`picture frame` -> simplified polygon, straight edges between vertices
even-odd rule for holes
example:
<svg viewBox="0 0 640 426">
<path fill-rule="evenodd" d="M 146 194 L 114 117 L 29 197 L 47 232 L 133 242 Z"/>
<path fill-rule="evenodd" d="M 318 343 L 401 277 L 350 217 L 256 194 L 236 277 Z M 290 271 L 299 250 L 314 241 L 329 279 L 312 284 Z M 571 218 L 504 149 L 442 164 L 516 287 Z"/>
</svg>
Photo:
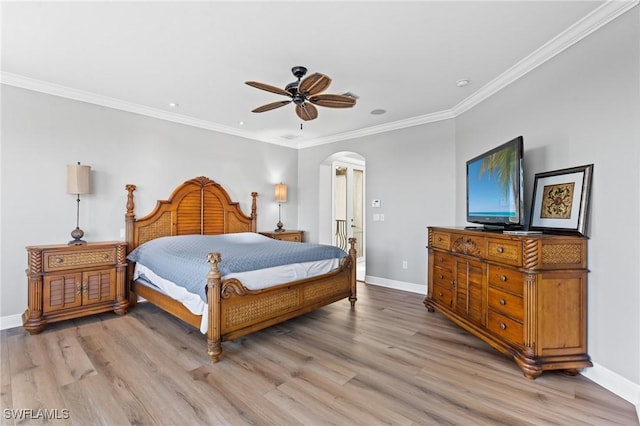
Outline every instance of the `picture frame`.
<svg viewBox="0 0 640 426">
<path fill-rule="evenodd" d="M 593 164 L 580 166 L 535 174 L 529 229 L 534 231 L 563 232 L 577 233 L 586 236 L 590 194 L 593 171 Z"/>
</svg>

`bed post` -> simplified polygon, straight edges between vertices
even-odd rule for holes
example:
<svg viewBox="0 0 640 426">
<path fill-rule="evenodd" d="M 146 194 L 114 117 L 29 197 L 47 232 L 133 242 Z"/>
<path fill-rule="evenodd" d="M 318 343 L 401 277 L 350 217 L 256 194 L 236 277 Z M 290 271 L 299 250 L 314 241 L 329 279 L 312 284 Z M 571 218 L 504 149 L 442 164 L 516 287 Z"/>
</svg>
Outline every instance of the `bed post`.
<svg viewBox="0 0 640 426">
<path fill-rule="evenodd" d="M 212 362 L 217 363 L 222 352 L 221 343 L 221 308 L 220 304 L 221 288 L 221 275 L 217 265 L 221 259 L 220 253 L 208 253 L 208 262 L 212 265 L 207 276 L 207 299 L 209 307 L 208 329 L 207 333 L 208 337 L 207 346 L 207 350 Z"/>
<path fill-rule="evenodd" d="M 258 194 L 257 192 L 252 192 L 251 194 L 252 198 L 251 213 L 251 221 L 252 219 L 251 228 L 251 232 L 256 232 L 257 230 L 257 207 L 256 198 Z"/>
<path fill-rule="evenodd" d="M 136 189 L 136 185 L 128 184 L 125 187 L 128 193 L 127 198 L 125 218 L 125 241 L 127 244 L 125 259 L 126 261 L 126 256 L 134 247 L 134 227 L 135 217 L 134 208 L 135 206 L 133 193 Z M 137 295 L 131 291 L 131 285 L 133 274 L 133 267 L 132 263 L 127 265 L 126 279 L 125 283 L 126 283 L 127 296 L 129 300 L 129 304 L 133 307 L 137 302 Z"/>
<path fill-rule="evenodd" d="M 357 270 L 357 257 L 356 242 L 356 238 L 351 237 L 348 241 L 350 245 L 349 254 L 351 258 L 351 262 L 352 264 L 350 274 L 351 296 L 350 294 L 349 300 L 353 309 L 357 300 L 357 290 L 356 292 L 357 284 L 356 272 Z"/>
</svg>

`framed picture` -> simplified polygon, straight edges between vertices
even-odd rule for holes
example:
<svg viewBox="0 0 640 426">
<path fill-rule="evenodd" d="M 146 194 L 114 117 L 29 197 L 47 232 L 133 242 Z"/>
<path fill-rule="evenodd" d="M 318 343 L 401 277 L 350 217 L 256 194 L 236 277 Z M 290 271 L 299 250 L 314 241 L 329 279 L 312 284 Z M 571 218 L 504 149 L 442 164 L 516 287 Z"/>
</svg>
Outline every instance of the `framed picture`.
<svg viewBox="0 0 640 426">
<path fill-rule="evenodd" d="M 575 232 L 586 236 L 590 191 L 593 169 L 593 164 L 582 166 L 541 173 L 536 174 L 534 185 L 529 229 L 533 230 L 550 231 Z"/>
</svg>

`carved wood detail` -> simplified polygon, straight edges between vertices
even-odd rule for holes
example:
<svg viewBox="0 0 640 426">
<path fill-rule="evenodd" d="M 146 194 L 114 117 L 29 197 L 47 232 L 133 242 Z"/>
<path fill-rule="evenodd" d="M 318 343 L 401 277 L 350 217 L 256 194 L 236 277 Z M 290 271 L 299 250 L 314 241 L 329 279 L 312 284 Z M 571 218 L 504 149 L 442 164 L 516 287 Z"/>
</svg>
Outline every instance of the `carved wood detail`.
<svg viewBox="0 0 640 426">
<path fill-rule="evenodd" d="M 460 237 L 455 240 L 452 245 L 452 251 L 465 254 L 472 255 L 480 256 L 482 252 L 480 246 L 479 248 L 475 241 L 464 237 Z"/>
</svg>

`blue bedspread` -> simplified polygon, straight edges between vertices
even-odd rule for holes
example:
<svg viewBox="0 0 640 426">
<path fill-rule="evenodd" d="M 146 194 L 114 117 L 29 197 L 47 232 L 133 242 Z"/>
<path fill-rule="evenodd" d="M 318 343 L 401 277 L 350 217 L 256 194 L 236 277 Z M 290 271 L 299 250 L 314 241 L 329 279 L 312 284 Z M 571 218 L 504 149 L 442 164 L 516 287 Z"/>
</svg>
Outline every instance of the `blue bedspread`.
<svg viewBox="0 0 640 426">
<path fill-rule="evenodd" d="M 256 233 L 238 233 L 219 235 L 191 235 L 164 237 L 151 240 L 134 249 L 127 257 L 128 261 L 136 262 L 148 267 L 161 277 L 184 287 L 191 292 L 200 295 L 206 302 L 206 277 L 210 267 L 207 261 L 207 255 L 211 252 L 220 252 L 222 257 L 219 267 L 222 276 L 232 273 L 243 272 L 294 263 L 299 263 L 345 257 L 348 253 L 337 247 L 320 244 L 291 242 L 275 240 Z"/>
</svg>

